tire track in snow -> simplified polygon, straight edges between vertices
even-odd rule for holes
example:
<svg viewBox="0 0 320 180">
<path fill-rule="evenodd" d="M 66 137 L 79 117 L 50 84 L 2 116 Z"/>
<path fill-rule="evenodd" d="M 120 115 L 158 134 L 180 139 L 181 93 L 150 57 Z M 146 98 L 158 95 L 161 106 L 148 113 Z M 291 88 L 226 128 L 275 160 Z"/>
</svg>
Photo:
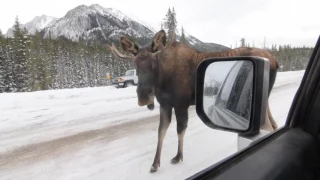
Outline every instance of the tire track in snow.
<svg viewBox="0 0 320 180">
<path fill-rule="evenodd" d="M 101 140 L 105 141 L 110 142 L 119 138 L 138 133 L 149 129 L 150 130 L 158 125 L 159 118 L 157 114 L 156 116 L 144 118 L 138 121 L 127 122 L 120 124 L 99 129 L 87 131 L 72 135 L 48 141 L 27 145 L 11 151 L 0 154 L 0 170 L 3 169 L 11 168 L 17 165 L 26 165 L 35 162 L 41 161 L 48 158 L 51 158 L 73 152 L 87 146 L 94 141 Z"/>
</svg>

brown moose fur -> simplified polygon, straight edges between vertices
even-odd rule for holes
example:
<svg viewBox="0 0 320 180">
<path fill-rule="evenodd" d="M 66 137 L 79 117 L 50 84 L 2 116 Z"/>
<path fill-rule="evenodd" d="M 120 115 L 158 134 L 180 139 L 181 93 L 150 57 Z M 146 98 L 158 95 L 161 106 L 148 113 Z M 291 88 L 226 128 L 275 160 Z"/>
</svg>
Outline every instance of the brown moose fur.
<svg viewBox="0 0 320 180">
<path fill-rule="evenodd" d="M 158 143 L 155 157 L 150 172 L 156 172 L 160 166 L 161 151 L 164 137 L 171 121 L 172 109 L 174 108 L 177 121 L 178 145 L 178 150 L 177 155 L 170 161 L 174 164 L 183 160 L 183 140 L 186 129 L 188 125 L 188 107 L 195 104 L 195 76 L 198 64 L 207 58 L 212 57 L 252 56 L 258 56 L 270 59 L 270 78 L 269 95 L 274 84 L 277 72 L 278 65 L 274 57 L 268 52 L 260 49 L 243 47 L 222 52 L 216 52 L 212 53 L 206 52 L 200 52 L 186 44 L 175 41 L 174 34 L 166 45 L 166 33 L 162 30 L 155 35 L 151 45 L 142 48 L 130 39 L 125 37 L 120 37 L 120 44 L 125 52 L 131 54 L 131 56 L 122 54 L 113 46 L 109 46 L 110 50 L 117 56 L 123 58 L 133 60 L 137 69 L 139 82 L 137 87 L 138 103 L 141 106 L 147 105 L 149 109 L 153 109 L 154 97 L 155 96 L 160 105 L 160 121 L 158 131 Z M 278 127 L 273 119 L 269 109 L 269 103 L 267 104 L 266 123 L 260 127 L 268 131 L 274 131 Z"/>
</svg>

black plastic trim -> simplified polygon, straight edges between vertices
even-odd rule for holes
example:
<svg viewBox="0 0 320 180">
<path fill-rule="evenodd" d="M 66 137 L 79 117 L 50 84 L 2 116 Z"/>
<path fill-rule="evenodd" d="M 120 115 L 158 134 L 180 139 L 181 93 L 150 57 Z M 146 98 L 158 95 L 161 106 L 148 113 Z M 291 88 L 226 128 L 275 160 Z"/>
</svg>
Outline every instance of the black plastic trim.
<svg viewBox="0 0 320 180">
<path fill-rule="evenodd" d="M 206 177 L 215 173 L 217 174 L 227 169 L 230 165 L 242 160 L 244 158 L 249 155 L 258 148 L 261 147 L 270 141 L 280 136 L 290 128 L 287 127 L 283 127 L 279 129 L 278 129 L 275 133 L 269 134 L 256 141 L 252 142 L 250 145 L 218 162 L 214 164 L 199 172 L 188 178 L 188 180 L 198 179 L 202 179 Z"/>
<path fill-rule="evenodd" d="M 227 161 L 224 166 L 206 171 L 206 173 L 198 174 L 192 176 L 187 180 L 196 179 L 257 179 L 261 180 L 288 179 L 311 179 L 315 178 L 317 174 L 316 171 L 319 159 L 319 142 L 310 134 L 303 131 L 302 129 L 285 127 L 280 131 L 272 135 L 264 143 L 260 142 L 243 153 L 242 155 L 235 158 L 231 157 L 232 160 Z"/>
<path fill-rule="evenodd" d="M 300 127 L 305 129 L 306 131 L 310 132 L 314 135 L 318 134 L 319 128 L 319 113 L 316 101 L 318 91 L 317 86 L 319 86 L 320 68 L 320 36 L 319 36 L 313 52 L 308 63 L 304 76 L 295 96 L 288 114 L 286 122 L 286 126 L 296 127 Z"/>
<path fill-rule="evenodd" d="M 215 129 L 226 131 L 235 132 L 245 136 L 258 134 L 260 130 L 260 124 L 263 124 L 264 122 L 266 110 L 266 104 L 268 96 L 269 81 L 270 63 L 267 59 L 261 57 L 249 56 L 239 56 L 237 57 L 210 58 L 203 61 L 198 65 L 196 77 L 196 111 L 201 120 L 210 128 Z M 212 123 L 205 113 L 203 107 L 203 88 L 205 73 L 208 66 L 212 63 L 220 61 L 245 61 L 252 61 L 254 68 L 253 84 L 252 109 L 252 113 L 251 111 L 249 126 L 247 130 L 232 129 L 215 125 L 216 124 Z"/>
</svg>

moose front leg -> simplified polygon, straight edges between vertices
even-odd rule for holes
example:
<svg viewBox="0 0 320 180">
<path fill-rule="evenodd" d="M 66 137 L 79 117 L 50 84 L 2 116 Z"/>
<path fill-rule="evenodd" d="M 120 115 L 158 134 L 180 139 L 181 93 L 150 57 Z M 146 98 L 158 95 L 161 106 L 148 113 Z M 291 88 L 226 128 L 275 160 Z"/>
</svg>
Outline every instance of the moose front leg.
<svg viewBox="0 0 320 180">
<path fill-rule="evenodd" d="M 154 161 L 150 170 L 150 172 L 156 172 L 160 166 L 160 164 L 161 152 L 164 138 L 166 134 L 168 128 L 171 122 L 172 112 L 172 107 L 165 107 L 161 106 L 160 109 L 160 120 L 158 130 L 158 140 L 156 154 L 154 158 Z"/>
<path fill-rule="evenodd" d="M 263 125 L 261 125 L 260 129 L 265 130 L 271 132 L 275 131 L 276 129 L 277 131 L 278 126 L 277 128 L 277 124 L 274 119 L 271 113 L 269 105 L 269 101 L 268 100 L 266 110 L 265 121 Z"/>
<path fill-rule="evenodd" d="M 188 108 L 175 108 L 175 111 L 177 123 L 178 144 L 178 150 L 177 154 L 171 161 L 172 164 L 176 164 L 183 160 L 183 145 L 185 132 L 188 125 Z"/>
</svg>

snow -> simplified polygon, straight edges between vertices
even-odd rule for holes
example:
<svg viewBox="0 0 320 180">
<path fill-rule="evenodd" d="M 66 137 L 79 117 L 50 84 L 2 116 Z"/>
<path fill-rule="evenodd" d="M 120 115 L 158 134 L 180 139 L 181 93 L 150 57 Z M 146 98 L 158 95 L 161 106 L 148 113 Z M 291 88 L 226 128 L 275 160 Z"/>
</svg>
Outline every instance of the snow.
<svg viewBox="0 0 320 180">
<path fill-rule="evenodd" d="M 93 4 L 89 6 L 81 5 L 68 11 L 65 16 L 60 18 L 53 23 L 46 27 L 45 38 L 49 36 L 50 31 L 53 39 L 60 36 L 64 36 L 74 41 L 78 41 L 79 36 L 85 35 L 89 39 L 94 39 L 94 33 L 90 34 L 93 30 L 97 30 L 101 31 L 103 35 L 109 34 L 109 38 L 113 38 L 118 39 L 120 35 L 124 34 L 129 35 L 140 38 L 141 37 L 147 37 L 151 38 L 152 34 L 152 30 L 149 30 L 147 25 L 143 25 L 138 23 L 139 24 L 132 24 L 135 20 L 126 15 L 120 11 L 116 9 L 110 8 L 105 8 L 97 4 Z M 94 24 L 98 23 L 98 29 Z M 95 20 L 91 19 L 95 16 Z"/>
<path fill-rule="evenodd" d="M 1 125 L 0 130 L 1 134 L 1 138 L 6 138 L 0 144 L 0 153 L 16 146 L 21 146 L 29 142 L 19 141 L 20 137 L 24 137 L 29 136 L 34 143 L 70 135 L 75 133 L 82 132 L 84 124 L 89 129 L 101 128 L 101 125 L 115 124 L 120 121 L 123 122 L 130 120 L 138 119 L 145 116 L 156 115 L 156 111 L 149 112 L 144 108 L 140 108 L 137 104 L 136 94 L 134 87 L 123 89 L 117 89 L 113 87 L 105 87 L 101 88 L 88 88 L 74 89 L 54 90 L 26 93 L 4 94 L 0 94 L 0 98 L 4 103 L 0 103 L 1 115 Z M 53 127 L 59 127 L 53 132 L 47 131 Z M 32 132 L 21 131 L 21 129 L 28 131 L 32 129 Z M 126 115 L 130 112 L 130 118 Z M 15 142 L 10 143 L 14 138 Z M 41 137 L 37 136 L 41 133 Z M 78 112 L 75 114 L 72 112 Z"/>
<path fill-rule="evenodd" d="M 104 33 L 104 29 L 108 30 L 119 35 L 121 33 L 129 34 L 133 35 L 137 37 L 151 37 L 155 31 L 150 25 L 134 16 L 130 17 L 123 13 L 119 10 L 112 8 L 105 8 L 97 4 L 93 4 L 89 6 L 84 5 L 80 5 L 68 11 L 65 16 L 61 18 L 57 18 L 45 15 L 38 16 L 34 17 L 31 21 L 21 26 L 26 28 L 30 34 L 34 34 L 38 30 L 46 29 L 45 37 L 49 36 L 48 30 L 52 33 L 53 38 L 63 35 L 74 41 L 78 41 L 78 37 L 82 35 L 82 34 L 89 35 L 91 31 L 99 29 L 98 30 Z M 105 18 L 108 17 L 124 23 L 120 26 L 125 26 L 126 22 L 129 26 L 129 27 L 125 29 L 118 30 L 118 32 L 114 32 L 112 31 L 117 31 L 117 27 L 116 27 L 105 21 L 109 21 Z M 99 28 L 91 27 L 91 24 L 96 22 L 90 22 L 89 14 L 96 16 L 96 21 L 99 25 Z M 9 28 L 6 34 L 7 37 L 13 37 L 13 28 Z M 103 15 L 103 20 L 104 24 L 101 25 L 97 18 L 97 14 Z M 137 22 L 139 27 L 133 26 L 132 23 L 133 21 Z"/>
<path fill-rule="evenodd" d="M 146 27 L 150 30 L 151 30 L 153 34 L 155 34 L 159 31 L 155 29 L 157 28 L 155 28 L 150 24 L 140 19 L 135 15 L 131 12 L 128 12 L 127 14 L 129 18 L 130 16 L 131 22 L 132 20 L 137 22 L 142 25 Z"/>
<path fill-rule="evenodd" d="M 31 21 L 25 24 L 26 29 L 27 27 L 28 32 L 32 34 L 36 32 L 36 30 L 40 30 L 39 31 L 44 28 L 55 22 L 56 19 L 57 21 L 57 18 L 49 16 L 43 15 L 41 17 L 37 16 Z"/>
<path fill-rule="evenodd" d="M 194 45 L 199 43 L 199 40 L 194 37 L 191 35 L 185 30 L 184 29 L 184 33 L 187 39 L 190 44 Z"/>
<path fill-rule="evenodd" d="M 57 18 L 50 16 L 44 15 L 40 15 L 42 16 L 37 16 L 30 21 L 23 25 L 22 23 L 22 25 L 23 29 L 25 27 L 27 30 L 29 34 L 34 34 L 37 30 L 39 31 L 45 28 L 46 27 L 51 26 L 49 25 L 54 24 L 57 19 Z M 12 37 L 13 35 L 13 27 L 11 28 L 9 28 L 6 34 L 6 37 Z"/>
<path fill-rule="evenodd" d="M 96 88 L 69 89 L 22 93 L 0 94 L 0 179 L 27 179 L 111 179 L 184 179 L 213 164 L 223 159 L 237 151 L 237 135 L 233 133 L 214 130 L 204 125 L 195 112 L 195 106 L 189 108 L 189 125 L 185 136 L 184 151 L 184 161 L 176 165 L 170 165 L 170 159 L 176 155 L 177 149 L 176 121 L 174 116 L 164 141 L 162 152 L 160 169 L 154 174 L 149 173 L 156 149 L 159 108 L 157 103 L 154 111 L 150 111 L 145 107 L 138 107 L 135 86 L 123 89 L 117 89 L 113 87 L 100 87 Z M 300 84 L 304 71 L 296 71 L 294 72 L 279 72 L 270 99 L 270 109 L 280 128 L 284 124 L 292 101 L 296 91 Z"/>
</svg>

